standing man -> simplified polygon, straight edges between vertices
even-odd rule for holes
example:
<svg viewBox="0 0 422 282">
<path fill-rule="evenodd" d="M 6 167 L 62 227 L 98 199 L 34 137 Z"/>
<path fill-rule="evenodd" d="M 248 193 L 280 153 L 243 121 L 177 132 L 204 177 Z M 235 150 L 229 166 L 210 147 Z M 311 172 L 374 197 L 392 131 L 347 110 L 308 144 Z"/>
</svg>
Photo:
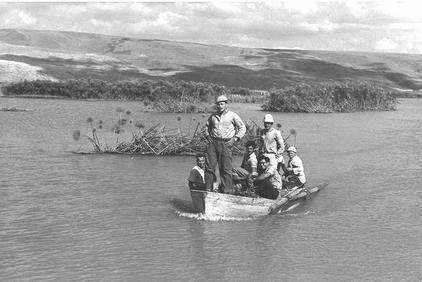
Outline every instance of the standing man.
<svg viewBox="0 0 422 282">
<path fill-rule="evenodd" d="M 235 113 L 229 110 L 227 105 L 228 101 L 227 97 L 223 95 L 216 98 L 216 112 L 209 117 L 206 124 L 206 132 L 209 142 L 207 150 L 207 154 L 208 160 L 205 171 L 206 190 L 211 191 L 213 187 L 213 184 L 216 179 L 215 169 L 218 163 L 221 182 L 221 189 L 223 193 L 233 193 L 232 172 L 232 147 L 234 142 L 240 140 L 244 135 L 246 131 L 246 127 L 240 117 Z"/>
<path fill-rule="evenodd" d="M 269 158 L 271 166 L 277 170 L 278 166 L 278 162 L 284 163 L 282 154 L 285 150 L 285 146 L 284 141 L 281 135 L 280 131 L 272 127 L 274 122 L 274 120 L 271 114 L 266 114 L 264 117 L 264 129 L 261 131 L 260 154 L 265 156 Z"/>
<path fill-rule="evenodd" d="M 205 190 L 205 181 L 204 176 L 205 174 L 204 170 L 206 161 L 205 156 L 204 154 L 197 154 L 196 157 L 196 166 L 193 167 L 189 175 L 188 182 L 189 187 L 192 191 L 192 189 L 197 190 Z"/>
</svg>

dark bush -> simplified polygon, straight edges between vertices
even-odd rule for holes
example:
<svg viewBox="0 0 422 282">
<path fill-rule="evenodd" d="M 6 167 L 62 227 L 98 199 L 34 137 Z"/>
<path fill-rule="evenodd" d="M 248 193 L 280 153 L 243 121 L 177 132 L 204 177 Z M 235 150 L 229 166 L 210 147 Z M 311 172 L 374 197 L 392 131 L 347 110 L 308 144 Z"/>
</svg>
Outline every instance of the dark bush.
<svg viewBox="0 0 422 282">
<path fill-rule="evenodd" d="M 47 96 L 61 97 L 73 99 L 108 99 L 131 100 L 139 100 L 143 101 L 145 105 L 152 105 L 158 107 L 157 109 L 163 111 L 179 111 L 183 112 L 200 111 L 198 104 L 203 102 L 212 103 L 215 97 L 222 94 L 226 94 L 226 87 L 211 83 L 201 82 L 172 81 L 162 80 L 153 81 L 149 80 L 145 81 L 122 81 L 114 83 L 100 80 L 88 79 L 80 79 L 76 80 L 69 80 L 57 82 L 46 80 L 25 81 L 4 85 L 3 90 L 5 95 L 28 96 Z"/>
<path fill-rule="evenodd" d="M 390 91 L 381 87 L 368 82 L 358 81 L 345 81 L 343 82 L 329 82 L 309 84 L 299 84 L 281 89 L 275 90 L 271 90 L 268 101 L 263 104 L 262 108 L 267 111 L 292 112 L 348 112 L 370 110 L 395 110 L 398 102 L 396 96 Z"/>
</svg>

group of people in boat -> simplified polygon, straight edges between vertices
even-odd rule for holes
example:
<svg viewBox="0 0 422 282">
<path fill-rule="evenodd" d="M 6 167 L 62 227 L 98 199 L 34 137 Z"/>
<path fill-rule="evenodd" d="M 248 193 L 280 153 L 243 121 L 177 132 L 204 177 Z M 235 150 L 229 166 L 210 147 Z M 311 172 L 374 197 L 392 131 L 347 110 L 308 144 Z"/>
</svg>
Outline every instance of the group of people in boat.
<svg viewBox="0 0 422 282">
<path fill-rule="evenodd" d="M 259 196 L 271 199 L 276 199 L 286 194 L 288 188 L 304 186 L 306 179 L 302 161 L 297 155 L 297 150 L 293 145 L 287 148 L 288 159 L 287 164 L 282 155 L 286 149 L 284 141 L 280 131 L 273 127 L 274 120 L 271 114 L 266 114 L 263 120 L 264 128 L 260 131 L 260 139 L 247 141 L 245 145 L 245 152 L 240 167 L 233 167 L 232 160 L 232 150 L 234 142 L 240 141 L 246 132 L 246 127 L 239 115 L 228 109 L 228 99 L 224 94 L 216 98 L 216 111 L 208 119 L 206 125 L 206 135 L 209 143 L 205 154 L 196 154 L 196 164 L 189 174 L 188 183 L 190 189 L 210 191 L 238 195 L 255 197 Z M 216 167 L 219 166 L 220 184 L 217 184 Z"/>
</svg>

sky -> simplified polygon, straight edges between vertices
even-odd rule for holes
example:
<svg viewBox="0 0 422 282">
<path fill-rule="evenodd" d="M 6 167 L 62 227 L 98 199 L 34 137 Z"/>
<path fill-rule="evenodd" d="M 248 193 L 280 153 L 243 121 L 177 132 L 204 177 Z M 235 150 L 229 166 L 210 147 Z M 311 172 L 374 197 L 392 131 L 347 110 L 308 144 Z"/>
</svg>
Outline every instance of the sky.
<svg viewBox="0 0 422 282">
<path fill-rule="evenodd" d="M 148 39 L 158 39 L 261 48 L 280 48 L 316 50 L 388 52 L 422 54 L 422 1 L 331 1 L 325 2 L 297 0 L 295 1 L 236 2 L 217 1 L 213 2 L 186 2 L 180 1 L 163 3 L 155 2 L 9 2 L 0 2 L 0 28 L 17 28 L 47 30 L 57 30 L 96 33 Z"/>
</svg>

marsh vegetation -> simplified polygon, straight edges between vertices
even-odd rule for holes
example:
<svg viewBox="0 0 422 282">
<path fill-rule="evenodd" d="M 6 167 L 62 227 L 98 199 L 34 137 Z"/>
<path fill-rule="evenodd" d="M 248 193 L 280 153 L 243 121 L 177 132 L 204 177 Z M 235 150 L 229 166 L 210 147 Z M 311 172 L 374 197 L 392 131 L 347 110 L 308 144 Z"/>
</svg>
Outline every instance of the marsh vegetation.
<svg viewBox="0 0 422 282">
<path fill-rule="evenodd" d="M 344 81 L 340 82 L 332 81 L 308 84 L 302 83 L 295 84 L 281 89 L 272 89 L 268 91 L 253 90 L 241 87 L 227 87 L 210 82 L 206 82 L 157 80 L 158 81 L 145 80 L 110 82 L 100 80 L 84 79 L 57 81 L 42 80 L 24 81 L 3 86 L 4 96 L 36 96 L 59 97 L 71 99 L 105 99 L 142 101 L 144 105 L 153 110 L 161 112 L 186 113 L 209 111 L 215 97 L 222 94 L 228 95 L 231 102 L 244 103 L 260 103 L 265 111 L 318 113 L 387 110 L 394 110 L 398 103 L 396 94 L 386 88 L 364 81 Z"/>
<path fill-rule="evenodd" d="M 343 82 L 328 82 L 309 84 L 297 84 L 293 86 L 270 91 L 269 99 L 262 105 L 263 109 L 267 111 L 288 112 L 323 113 L 338 112 L 369 111 L 382 111 L 395 110 L 398 102 L 396 97 L 391 91 L 376 85 L 362 81 L 345 81 Z"/>
<path fill-rule="evenodd" d="M 155 81 L 151 80 L 137 80 L 131 81 L 109 82 L 101 80 L 89 79 L 78 79 L 74 80 L 56 81 L 43 80 L 25 81 L 3 85 L 3 91 L 5 96 L 30 97 L 55 97 L 71 99 L 94 99 L 125 100 L 142 101 L 144 105 L 154 110 L 161 112 L 174 112 L 178 113 L 195 112 L 203 112 L 207 111 L 207 107 L 214 102 L 214 97 L 223 94 L 229 95 L 233 100 L 233 102 L 246 102 L 250 103 L 259 102 L 263 102 L 263 95 L 253 93 L 248 89 L 240 87 L 227 88 L 227 87 L 208 82 L 199 82 L 176 80 L 178 81 L 159 80 Z"/>
<path fill-rule="evenodd" d="M 178 126 L 174 128 L 167 128 L 165 124 L 158 123 L 148 126 L 140 121 L 134 121 L 131 110 L 116 109 L 117 118 L 116 122 L 112 124 L 105 124 L 102 119 L 97 121 L 90 117 L 86 119 L 87 128 L 73 132 L 73 140 L 78 141 L 85 139 L 89 141 L 93 148 L 93 152 L 100 153 L 134 154 L 163 156 L 164 155 L 192 155 L 205 152 L 208 143 L 205 124 L 200 122 L 195 117 L 187 121 L 178 116 L 176 119 Z M 240 142 L 235 142 L 233 148 L 234 155 L 241 155 L 244 151 L 244 144 L 250 140 L 259 141 L 262 128 L 254 121 L 250 118 L 246 122 L 246 133 Z M 295 144 L 296 142 L 296 129 L 290 129 L 290 134 L 284 139 L 286 143 L 292 136 Z M 277 124 L 277 128 L 281 129 L 281 124 Z M 105 138 L 108 134 L 109 138 Z"/>
</svg>

